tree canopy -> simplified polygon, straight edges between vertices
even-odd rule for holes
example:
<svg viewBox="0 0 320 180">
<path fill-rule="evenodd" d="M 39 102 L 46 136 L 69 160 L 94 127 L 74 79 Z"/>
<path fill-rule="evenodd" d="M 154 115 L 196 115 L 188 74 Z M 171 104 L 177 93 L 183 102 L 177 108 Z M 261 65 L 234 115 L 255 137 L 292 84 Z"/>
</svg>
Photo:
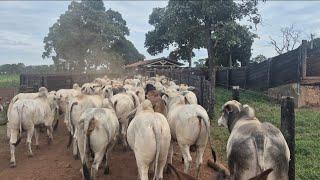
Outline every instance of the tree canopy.
<svg viewBox="0 0 320 180">
<path fill-rule="evenodd" d="M 44 50 L 42 57 L 45 58 L 52 58 L 55 65 L 65 67 L 65 64 L 69 64 L 70 70 L 82 71 L 86 68 L 96 68 L 102 65 L 109 67 L 118 66 L 122 64 L 137 61 L 145 58 L 139 53 L 132 43 L 125 37 L 129 35 L 129 30 L 124 19 L 122 17 L 120 13 L 110 9 L 106 10 L 102 0 L 92 1 L 82 1 L 80 2 L 72 1 L 67 10 L 49 29 L 49 33 L 44 39 Z"/>
<path fill-rule="evenodd" d="M 264 56 L 265 55 L 260 54 L 250 60 L 252 64 L 253 63 L 260 63 L 268 59 Z"/>
<path fill-rule="evenodd" d="M 258 2 L 257 0 L 243 0 L 235 2 L 233 0 L 217 1 L 207 0 L 195 1 L 189 0 L 183 1 L 169 0 L 168 5 L 164 8 L 155 8 L 149 18 L 149 23 L 154 26 L 154 29 L 146 34 L 145 47 L 149 48 L 147 51 L 152 55 L 163 52 L 162 51 L 172 45 L 180 49 L 182 47 L 186 47 L 185 50 L 189 50 L 190 57 L 194 48 L 206 48 L 208 53 L 208 75 L 210 82 L 210 91 L 208 101 L 214 102 L 213 92 L 215 81 L 215 72 L 214 67 L 217 63 L 218 44 L 223 42 L 225 31 L 229 29 L 225 27 L 230 27 L 237 28 L 236 24 L 239 20 L 246 19 L 255 24 L 260 23 L 260 17 L 257 6 Z M 213 113 L 213 107 L 209 107 L 209 114 Z"/>
<path fill-rule="evenodd" d="M 189 67 L 191 64 L 191 58 L 194 57 L 193 49 L 207 48 L 209 37 L 214 39 L 216 44 L 216 50 L 212 52 L 216 59 L 215 64 L 221 66 L 230 66 L 229 57 L 231 57 L 231 65 L 236 65 L 239 61 L 243 66 L 249 62 L 251 54 L 251 48 L 255 35 L 249 31 L 252 26 L 244 26 L 236 22 L 247 16 L 247 19 L 255 23 L 259 23 L 260 17 L 256 7 L 257 1 L 249 1 L 233 2 L 232 0 L 224 1 L 177 1 L 171 0 L 165 8 L 155 8 L 149 18 L 149 23 L 154 26 L 154 30 L 150 31 L 146 34 L 145 46 L 149 54 L 154 55 L 163 52 L 164 49 L 168 49 L 171 44 L 175 49 L 170 53 L 169 57 L 175 60 L 185 60 L 189 61 Z"/>
</svg>

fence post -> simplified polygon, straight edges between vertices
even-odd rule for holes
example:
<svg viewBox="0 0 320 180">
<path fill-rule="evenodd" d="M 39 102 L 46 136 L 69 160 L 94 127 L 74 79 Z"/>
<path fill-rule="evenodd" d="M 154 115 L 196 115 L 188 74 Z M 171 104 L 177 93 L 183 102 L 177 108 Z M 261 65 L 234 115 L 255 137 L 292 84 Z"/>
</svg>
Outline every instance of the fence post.
<svg viewBox="0 0 320 180">
<path fill-rule="evenodd" d="M 280 128 L 286 140 L 289 147 L 290 153 L 289 171 L 288 172 L 289 180 L 295 180 L 295 121 L 294 102 L 294 98 L 292 97 L 282 97 L 281 104 L 281 126 Z"/>
<path fill-rule="evenodd" d="M 272 76 L 271 78 L 272 72 L 271 74 L 272 62 L 272 58 L 269 58 L 268 61 L 268 68 L 267 75 L 268 73 L 267 80 L 267 88 L 270 88 L 272 84 L 271 85 Z"/>
<path fill-rule="evenodd" d="M 232 86 L 232 99 L 237 101 L 240 102 L 240 97 L 239 86 Z"/>
<path fill-rule="evenodd" d="M 200 84 L 200 92 L 201 96 L 200 99 L 201 97 L 200 102 L 203 107 L 204 105 L 204 90 L 205 92 L 204 85 L 205 77 L 204 76 L 200 76 L 201 79 Z"/>
<path fill-rule="evenodd" d="M 307 57 L 307 40 L 302 40 L 302 43 L 300 48 L 302 69 L 302 77 L 300 78 L 304 79 L 305 79 L 305 78 L 307 75 L 307 61 L 306 63 Z"/>
</svg>

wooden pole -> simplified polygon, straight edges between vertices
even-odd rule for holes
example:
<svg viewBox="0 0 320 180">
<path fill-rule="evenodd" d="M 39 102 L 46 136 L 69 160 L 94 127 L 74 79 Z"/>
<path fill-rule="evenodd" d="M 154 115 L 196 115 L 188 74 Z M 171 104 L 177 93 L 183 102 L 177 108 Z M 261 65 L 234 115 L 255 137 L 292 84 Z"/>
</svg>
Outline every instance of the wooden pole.
<svg viewBox="0 0 320 180">
<path fill-rule="evenodd" d="M 240 97 L 239 86 L 232 86 L 232 99 L 237 101 L 240 102 Z"/>
<path fill-rule="evenodd" d="M 307 59 L 307 42 L 306 40 L 302 40 L 302 43 L 300 49 L 301 47 L 300 51 L 301 49 L 301 55 L 302 71 L 302 79 L 306 79 L 305 78 L 307 75 L 307 61 L 306 63 Z"/>
<path fill-rule="evenodd" d="M 294 98 L 292 97 L 282 97 L 281 104 L 281 131 L 283 134 L 289 147 L 290 153 L 289 172 L 288 171 L 289 179 L 290 180 L 295 180 L 295 117 L 294 106 L 295 108 L 294 102 Z"/>
</svg>

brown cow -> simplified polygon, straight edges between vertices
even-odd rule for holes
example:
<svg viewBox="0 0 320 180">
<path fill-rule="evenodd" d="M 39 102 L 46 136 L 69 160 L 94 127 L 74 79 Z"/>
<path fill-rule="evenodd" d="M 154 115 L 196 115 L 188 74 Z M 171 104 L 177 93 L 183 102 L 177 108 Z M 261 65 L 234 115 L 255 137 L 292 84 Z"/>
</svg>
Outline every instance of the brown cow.
<svg viewBox="0 0 320 180">
<path fill-rule="evenodd" d="M 157 112 L 161 113 L 162 114 L 166 117 L 167 115 L 167 107 L 165 102 L 161 97 L 161 93 L 159 91 L 155 90 L 151 90 L 150 92 L 149 90 L 146 96 L 147 99 L 150 100 L 153 106 L 154 111 Z"/>
</svg>

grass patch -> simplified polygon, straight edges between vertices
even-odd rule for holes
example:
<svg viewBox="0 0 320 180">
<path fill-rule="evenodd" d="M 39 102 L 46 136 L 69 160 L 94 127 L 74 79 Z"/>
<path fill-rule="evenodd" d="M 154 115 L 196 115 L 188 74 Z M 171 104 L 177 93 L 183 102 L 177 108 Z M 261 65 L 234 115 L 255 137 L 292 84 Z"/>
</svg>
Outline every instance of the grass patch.
<svg viewBox="0 0 320 180">
<path fill-rule="evenodd" d="M 296 175 L 296 179 L 320 179 L 320 132 L 320 112 L 316 110 L 312 109 L 300 108 L 302 109 L 296 109 Z M 271 102 L 263 96 L 248 92 L 240 92 L 240 100 L 242 104 L 248 104 L 255 109 L 257 118 L 261 121 L 265 121 L 270 122 L 280 128 L 280 105 Z M 217 87 L 216 90 L 216 105 L 213 126 L 214 126 L 213 133 L 213 137 L 217 152 L 221 161 L 225 164 L 227 164 L 226 151 L 226 145 L 229 135 L 228 129 L 217 127 L 217 119 L 219 118 L 222 105 L 232 97 L 231 92 L 225 89 Z"/>
<path fill-rule="evenodd" d="M 0 88 L 7 87 L 18 87 L 20 82 L 20 76 L 17 74 L 1 74 L 0 77 Z"/>
</svg>

